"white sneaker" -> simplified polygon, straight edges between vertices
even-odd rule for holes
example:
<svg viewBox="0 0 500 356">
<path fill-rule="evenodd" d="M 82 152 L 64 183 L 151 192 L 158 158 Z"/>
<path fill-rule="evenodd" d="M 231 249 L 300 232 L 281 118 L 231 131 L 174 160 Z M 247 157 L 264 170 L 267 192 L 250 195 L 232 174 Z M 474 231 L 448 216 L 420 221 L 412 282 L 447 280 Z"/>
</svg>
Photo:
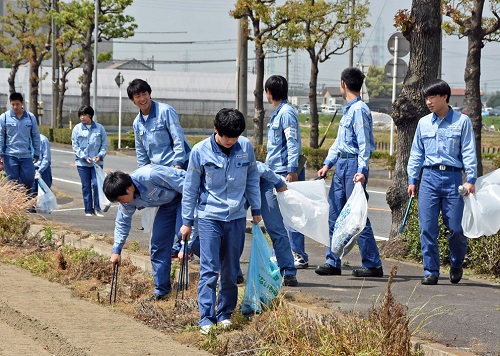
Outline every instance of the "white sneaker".
<svg viewBox="0 0 500 356">
<path fill-rule="evenodd" d="M 228 328 L 232 326 L 232 323 L 230 319 L 226 319 L 219 322 L 220 325 L 221 323 L 222 328 Z"/>
<path fill-rule="evenodd" d="M 95 211 L 95 216 L 100 217 L 104 217 L 104 215 L 99 211 Z"/>
<path fill-rule="evenodd" d="M 86 213 L 85 216 L 87 217 L 91 217 L 94 215 L 90 213 Z"/>
<path fill-rule="evenodd" d="M 200 327 L 200 333 L 203 335 L 207 335 L 214 329 L 214 325 L 212 324 L 207 324 Z"/>
<path fill-rule="evenodd" d="M 308 268 L 308 261 L 305 260 L 302 255 L 301 255 L 297 253 L 293 253 L 294 257 L 294 264 L 297 269 L 304 269 Z"/>
</svg>

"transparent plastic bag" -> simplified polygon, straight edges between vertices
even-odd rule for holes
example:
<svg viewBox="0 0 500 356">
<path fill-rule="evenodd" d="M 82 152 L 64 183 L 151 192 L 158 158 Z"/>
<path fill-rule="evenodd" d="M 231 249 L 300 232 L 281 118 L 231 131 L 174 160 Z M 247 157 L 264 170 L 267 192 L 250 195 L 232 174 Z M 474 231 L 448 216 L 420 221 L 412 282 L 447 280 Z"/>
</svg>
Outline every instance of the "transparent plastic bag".
<svg viewBox="0 0 500 356">
<path fill-rule="evenodd" d="M 329 205 L 327 199 L 325 181 L 321 179 L 322 180 L 302 181 L 287 183 L 288 190 L 276 193 L 279 206 L 285 224 L 291 227 L 297 231 L 326 246 L 330 245 L 328 220 L 329 214 Z"/>
<path fill-rule="evenodd" d="M 107 211 L 111 205 L 110 201 L 108 200 L 103 191 L 103 187 L 105 178 L 106 178 L 106 174 L 104 171 L 98 164 L 94 163 L 94 166 L 96 174 L 97 185 L 98 189 L 99 203 L 102 212 L 107 212 Z"/>
<path fill-rule="evenodd" d="M 272 300 L 277 296 L 281 288 L 282 278 L 280 273 L 280 269 L 276 263 L 272 258 L 272 251 L 259 225 L 253 224 L 252 229 L 252 243 L 248 268 L 247 279 L 244 294 L 241 310 L 242 314 L 249 315 L 262 312 L 262 308 L 269 305 Z"/>
<path fill-rule="evenodd" d="M 356 183 L 351 195 L 344 206 L 335 223 L 331 241 L 331 251 L 340 259 L 348 253 L 356 243 L 359 236 L 366 225 L 366 223 L 368 212 L 368 206 L 366 196 L 362 184 L 360 182 Z"/>
<path fill-rule="evenodd" d="M 148 233 L 152 232 L 153 227 L 155 218 L 158 211 L 159 207 L 147 207 L 143 209 L 142 210 L 141 217 L 141 221 L 144 233 Z"/>
<path fill-rule="evenodd" d="M 54 194 L 43 180 L 42 178 L 38 178 L 38 187 L 36 207 L 37 212 L 42 213 L 49 214 L 58 209 L 57 201 Z"/>
<path fill-rule="evenodd" d="M 500 230 L 500 168 L 494 171 L 478 178 L 475 185 L 475 194 L 471 194 L 463 197 L 464 201 L 464 209 L 462 219 L 462 226 L 464 235 L 470 238 L 493 235 Z"/>
</svg>

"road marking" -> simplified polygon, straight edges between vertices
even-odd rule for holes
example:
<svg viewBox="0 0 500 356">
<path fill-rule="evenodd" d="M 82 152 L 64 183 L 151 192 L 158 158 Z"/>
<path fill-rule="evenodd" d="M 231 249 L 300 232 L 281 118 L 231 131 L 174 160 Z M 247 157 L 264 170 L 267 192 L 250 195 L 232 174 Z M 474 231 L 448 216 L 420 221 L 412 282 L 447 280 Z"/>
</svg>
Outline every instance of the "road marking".
<svg viewBox="0 0 500 356">
<path fill-rule="evenodd" d="M 383 241 L 387 241 L 390 239 L 387 237 L 377 236 L 373 236 L 375 237 L 375 240 Z"/>
<path fill-rule="evenodd" d="M 391 212 L 391 210 L 389 209 L 381 208 L 377 208 L 369 207 L 368 210 L 380 211 L 387 212 Z"/>
<path fill-rule="evenodd" d="M 81 185 L 81 182 L 78 182 L 64 179 L 53 177 L 53 180 L 59 181 L 72 184 Z"/>
<path fill-rule="evenodd" d="M 51 151 L 57 152 L 70 154 L 74 155 L 76 154 L 72 151 L 66 150 L 55 149 L 51 148 Z"/>
</svg>

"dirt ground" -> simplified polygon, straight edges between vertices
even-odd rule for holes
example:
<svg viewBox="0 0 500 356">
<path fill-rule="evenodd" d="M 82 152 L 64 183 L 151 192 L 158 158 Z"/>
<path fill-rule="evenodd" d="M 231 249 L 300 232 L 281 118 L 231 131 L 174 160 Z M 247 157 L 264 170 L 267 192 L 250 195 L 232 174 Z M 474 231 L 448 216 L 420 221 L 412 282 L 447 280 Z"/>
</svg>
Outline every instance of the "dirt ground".
<svg viewBox="0 0 500 356">
<path fill-rule="evenodd" d="M 169 355 L 190 354 L 191 356 L 208 354 L 193 347 L 187 347 L 173 340 L 170 336 L 154 330 L 108 307 L 93 304 L 72 296 L 71 291 L 65 287 L 34 276 L 30 272 L 17 267 L 0 263 L 0 356 L 21 355 L 63 355 L 68 356 L 117 354 L 122 355 Z"/>
</svg>

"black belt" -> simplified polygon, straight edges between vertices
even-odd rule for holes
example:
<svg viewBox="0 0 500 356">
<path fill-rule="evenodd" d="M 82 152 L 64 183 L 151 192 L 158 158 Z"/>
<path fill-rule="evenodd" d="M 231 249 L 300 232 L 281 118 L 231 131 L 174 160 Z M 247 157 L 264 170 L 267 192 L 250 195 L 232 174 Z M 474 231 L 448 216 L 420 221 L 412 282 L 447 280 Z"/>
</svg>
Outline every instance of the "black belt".
<svg viewBox="0 0 500 356">
<path fill-rule="evenodd" d="M 462 168 L 458 168 L 453 166 L 440 165 L 436 165 L 434 166 L 429 166 L 423 167 L 433 170 L 448 171 L 457 172 L 462 171 Z"/>
<path fill-rule="evenodd" d="M 347 153 L 338 153 L 338 157 L 341 158 L 357 158 L 358 156 L 359 155 Z"/>
</svg>

